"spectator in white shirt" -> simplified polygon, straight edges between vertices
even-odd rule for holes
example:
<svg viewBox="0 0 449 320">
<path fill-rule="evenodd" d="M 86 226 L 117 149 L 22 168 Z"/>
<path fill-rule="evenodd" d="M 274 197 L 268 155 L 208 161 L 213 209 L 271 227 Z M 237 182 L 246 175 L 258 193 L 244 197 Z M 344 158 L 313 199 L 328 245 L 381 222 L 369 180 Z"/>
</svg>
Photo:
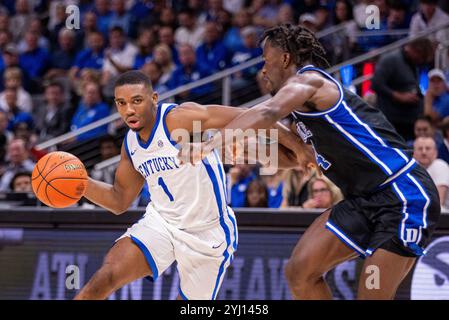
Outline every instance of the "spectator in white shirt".
<svg viewBox="0 0 449 320">
<path fill-rule="evenodd" d="M 437 151 L 436 144 L 433 138 L 427 137 L 420 137 L 415 140 L 414 147 L 414 156 L 417 161 L 425 168 L 431 177 L 437 187 L 440 198 L 441 206 L 445 208 L 449 208 L 449 165 L 444 161 L 440 159 L 437 159 Z"/>
<path fill-rule="evenodd" d="M 17 67 L 11 67 L 5 70 L 4 77 L 5 88 L 11 88 L 17 91 L 17 103 L 20 107 L 21 111 L 27 112 L 31 112 L 33 107 L 32 104 L 32 99 L 30 94 L 23 88 L 22 83 L 22 71 Z M 3 91 L 0 95 L 0 108 L 8 113 L 9 109 L 5 99 L 5 94 Z"/>
<path fill-rule="evenodd" d="M 414 36 L 421 32 L 437 26 L 442 25 L 448 23 L 449 19 L 449 15 L 447 14 L 437 6 L 439 0 L 420 0 L 419 11 L 413 15 L 410 25 L 410 36 Z M 449 40 L 449 28 L 445 28 L 429 36 L 430 39 L 438 42 L 442 42 L 445 40 Z"/>
<path fill-rule="evenodd" d="M 178 19 L 180 26 L 175 33 L 175 40 L 178 45 L 187 44 L 191 45 L 192 47 L 197 48 L 203 40 L 204 30 L 205 32 L 204 25 L 197 24 L 197 19 L 194 14 L 192 10 L 188 9 L 183 9 L 178 15 Z"/>
<path fill-rule="evenodd" d="M 127 37 L 122 27 L 116 26 L 111 28 L 109 34 L 109 40 L 110 46 L 106 49 L 105 54 L 105 60 L 102 71 L 103 72 L 102 79 L 102 83 L 106 84 L 114 77 L 118 75 L 123 72 L 128 71 L 132 67 L 136 57 L 138 50 L 136 46 L 127 41 Z"/>
</svg>

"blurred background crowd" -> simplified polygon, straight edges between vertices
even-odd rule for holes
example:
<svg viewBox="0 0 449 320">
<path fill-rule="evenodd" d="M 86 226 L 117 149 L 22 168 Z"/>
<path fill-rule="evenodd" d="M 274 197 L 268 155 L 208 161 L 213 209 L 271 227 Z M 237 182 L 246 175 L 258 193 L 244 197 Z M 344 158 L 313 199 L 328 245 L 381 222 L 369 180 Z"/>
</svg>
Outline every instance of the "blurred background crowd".
<svg viewBox="0 0 449 320">
<path fill-rule="evenodd" d="M 167 95 L 164 101 L 182 102 L 190 100 L 202 103 L 222 103 L 223 83 L 214 81 L 186 90 L 176 89 L 258 58 L 263 53 L 258 41 L 264 29 L 280 23 L 301 24 L 314 31 L 327 51 L 327 58 L 332 66 L 340 66 L 334 74 L 345 86 L 359 94 L 375 108 L 380 108 L 414 151 L 415 157 L 430 173 L 439 188 L 442 205 L 449 207 L 449 61 L 448 53 L 449 41 L 449 0 L 199 0 L 177 1 L 103 0 L 88 1 L 80 0 L 2 0 L 0 4 L 0 194 L 4 201 L 20 200 L 21 204 L 35 204 L 35 199 L 24 200 L 20 195 L 31 191 L 31 172 L 37 160 L 47 152 L 57 149 L 71 152 L 83 159 L 93 178 L 113 183 L 115 164 L 99 167 L 94 165 L 118 155 L 125 128 L 119 119 L 56 143 L 50 148 L 39 148 L 40 144 L 95 122 L 116 112 L 113 100 L 113 84 L 117 76 L 128 70 L 140 69 L 150 77 L 156 92 Z M 238 165 L 226 168 L 231 207 L 301 207 L 307 209 L 329 207 L 344 198 L 339 189 L 322 175 L 297 169 L 280 171 L 272 176 L 261 176 L 257 165 Z M 267 94 L 260 75 L 261 62 L 230 75 L 231 104 L 236 107 Z M 398 41 L 446 24 L 427 37 L 407 42 L 397 49 L 356 63 L 351 59 L 363 56 Z M 74 20 L 65 9 L 70 5 L 76 5 L 80 12 L 79 28 L 72 28 L 66 23 Z M 376 29 L 370 27 L 370 5 L 375 5 L 379 14 Z M 135 206 L 145 205 L 151 198 L 145 187 Z M 286 118 L 285 122 L 288 126 L 292 119 Z"/>
</svg>

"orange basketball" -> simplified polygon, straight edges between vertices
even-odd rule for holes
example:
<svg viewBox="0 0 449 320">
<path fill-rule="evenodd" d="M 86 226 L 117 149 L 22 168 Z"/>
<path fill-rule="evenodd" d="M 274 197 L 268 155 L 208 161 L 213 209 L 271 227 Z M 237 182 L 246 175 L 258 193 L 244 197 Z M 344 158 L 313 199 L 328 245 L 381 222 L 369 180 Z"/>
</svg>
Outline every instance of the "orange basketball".
<svg viewBox="0 0 449 320">
<path fill-rule="evenodd" d="M 58 208 L 62 208 L 67 207 L 77 202 L 84 194 L 86 190 L 88 182 L 88 175 L 82 162 L 75 156 L 66 152 L 51 152 L 40 159 L 33 170 L 32 177 L 32 188 L 38 199 L 45 204 L 51 207 Z"/>
</svg>

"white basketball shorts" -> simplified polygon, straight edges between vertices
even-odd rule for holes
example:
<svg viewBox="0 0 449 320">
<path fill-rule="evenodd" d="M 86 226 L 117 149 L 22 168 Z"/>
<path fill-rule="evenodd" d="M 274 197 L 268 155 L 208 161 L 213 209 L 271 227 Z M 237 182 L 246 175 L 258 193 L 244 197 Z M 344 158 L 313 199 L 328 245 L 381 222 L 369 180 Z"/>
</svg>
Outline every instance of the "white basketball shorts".
<svg viewBox="0 0 449 320">
<path fill-rule="evenodd" d="M 130 237 L 133 241 L 143 252 L 152 271 L 154 281 L 176 260 L 180 281 L 180 295 L 183 299 L 198 300 L 215 300 L 226 271 L 233 259 L 237 246 L 238 238 L 236 220 L 233 210 L 229 207 L 226 213 L 215 223 L 200 229 L 190 230 L 181 230 L 169 224 L 153 209 L 147 211 L 143 218 L 129 228 L 117 241 L 125 237 Z"/>
</svg>

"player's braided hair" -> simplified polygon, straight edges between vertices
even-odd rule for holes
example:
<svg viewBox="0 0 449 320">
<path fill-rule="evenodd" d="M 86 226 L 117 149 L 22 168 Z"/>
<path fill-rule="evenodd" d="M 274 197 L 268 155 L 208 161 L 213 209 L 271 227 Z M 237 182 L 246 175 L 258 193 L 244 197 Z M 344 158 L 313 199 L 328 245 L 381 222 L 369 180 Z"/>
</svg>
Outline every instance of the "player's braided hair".
<svg viewBox="0 0 449 320">
<path fill-rule="evenodd" d="M 261 41 L 268 40 L 272 46 L 277 47 L 291 54 L 293 61 L 298 67 L 302 66 L 306 63 L 309 62 L 320 68 L 327 68 L 330 66 L 325 57 L 326 51 L 311 31 L 304 27 L 290 24 L 281 24 L 266 30 L 262 36 Z"/>
</svg>

